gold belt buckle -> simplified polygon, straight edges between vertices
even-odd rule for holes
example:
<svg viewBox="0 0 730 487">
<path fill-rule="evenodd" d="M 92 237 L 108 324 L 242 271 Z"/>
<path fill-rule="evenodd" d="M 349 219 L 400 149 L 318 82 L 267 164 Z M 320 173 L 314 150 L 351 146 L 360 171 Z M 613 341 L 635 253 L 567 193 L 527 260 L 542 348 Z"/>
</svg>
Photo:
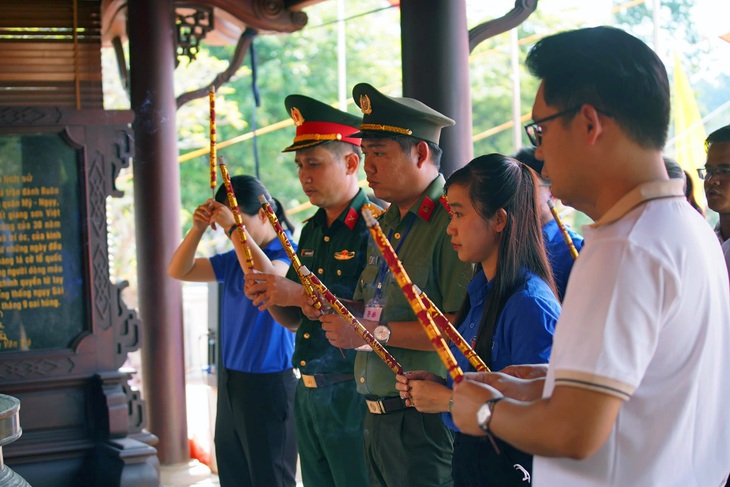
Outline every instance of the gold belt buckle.
<svg viewBox="0 0 730 487">
<path fill-rule="evenodd" d="M 310 388 L 317 388 L 316 378 L 314 376 L 310 375 L 306 375 L 302 374 L 301 377 L 303 381 L 305 387 Z"/>
<path fill-rule="evenodd" d="M 381 401 L 366 400 L 366 403 L 370 412 L 374 414 L 384 414 L 383 406 L 382 405 Z"/>
</svg>

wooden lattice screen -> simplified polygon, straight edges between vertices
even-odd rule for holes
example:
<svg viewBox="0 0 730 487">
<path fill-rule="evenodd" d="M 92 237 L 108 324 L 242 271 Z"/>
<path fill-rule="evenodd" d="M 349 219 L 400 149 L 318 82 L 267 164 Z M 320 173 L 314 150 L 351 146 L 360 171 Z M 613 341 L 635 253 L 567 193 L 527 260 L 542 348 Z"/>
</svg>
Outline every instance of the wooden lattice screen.
<svg viewBox="0 0 730 487">
<path fill-rule="evenodd" d="M 101 21 L 99 0 L 3 0 L 0 4 L 0 106 L 51 106 L 81 109 L 103 109 L 101 63 Z"/>
</svg>

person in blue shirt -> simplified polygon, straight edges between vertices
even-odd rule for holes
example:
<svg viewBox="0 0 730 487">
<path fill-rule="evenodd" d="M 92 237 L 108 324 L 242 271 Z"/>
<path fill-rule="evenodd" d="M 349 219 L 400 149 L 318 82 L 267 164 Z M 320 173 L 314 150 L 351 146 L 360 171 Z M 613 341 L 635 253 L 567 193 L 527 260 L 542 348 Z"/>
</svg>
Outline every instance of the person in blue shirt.
<svg viewBox="0 0 730 487">
<path fill-rule="evenodd" d="M 448 178 L 445 188 L 452 215 L 447 231 L 460 260 L 477 264 L 476 274 L 467 286 L 467 295 L 455 321 L 458 331 L 490 368 L 496 371 L 512 365 L 548 363 L 554 330 L 561 308 L 557 298 L 551 270 L 545 253 L 538 217 L 537 194 L 537 178 L 528 167 L 513 159 L 499 154 L 479 156 Z M 445 379 L 423 371 L 410 371 L 397 376 L 397 389 L 410 406 L 427 413 L 443 412 L 443 421 L 455 432 L 452 471 L 455 486 L 501 486 L 528 485 L 532 457 L 495 438 L 495 443 L 484 437 L 474 437 L 459 433 L 449 413 L 452 402 L 451 379 Z M 451 350 L 463 371 L 473 370 L 464 355 L 452 343 Z"/>
<path fill-rule="evenodd" d="M 263 487 L 295 486 L 297 452 L 293 408 L 297 379 L 290 363 L 294 348 L 294 334 L 276 323 L 268 311 L 259 311 L 244 294 L 244 271 L 247 267 L 243 244 L 236 228 L 233 213 L 229 207 L 225 187 L 221 186 L 214 197 L 198 207 L 193 216 L 193 226 L 175 252 L 168 267 L 168 275 L 179 280 L 222 283 L 220 338 L 222 362 L 219 381 L 215 433 L 216 458 L 221 487 L 240 486 Z M 236 198 L 256 270 L 284 276 L 291 263 L 258 199 L 259 195 L 264 194 L 283 225 L 290 240 L 293 229 L 281 205 L 256 178 L 246 175 L 231 177 L 231 182 Z M 210 225 L 224 230 L 233 243 L 233 250 L 207 258 L 195 257 L 202 235 Z"/>
<path fill-rule="evenodd" d="M 548 201 L 553 200 L 549 180 L 542 177 L 541 172 L 544 163 L 535 157 L 535 147 L 531 147 L 522 149 L 513 157 L 535 171 L 538 177 L 538 201 L 539 215 L 543 236 L 545 248 L 552 270 L 559 297 L 562 303 L 568 282 L 569 276 L 575 260 L 571 255 L 570 251 L 548 205 Z M 577 251 L 580 252 L 583 246 L 584 238 L 565 224 L 566 230 L 570 236 Z"/>
</svg>

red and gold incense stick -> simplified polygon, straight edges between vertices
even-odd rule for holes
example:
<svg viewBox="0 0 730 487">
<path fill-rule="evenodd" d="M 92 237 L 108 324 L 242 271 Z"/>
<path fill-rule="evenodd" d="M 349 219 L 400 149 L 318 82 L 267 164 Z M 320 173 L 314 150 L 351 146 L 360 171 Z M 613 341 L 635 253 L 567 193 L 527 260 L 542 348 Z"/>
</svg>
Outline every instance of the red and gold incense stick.
<svg viewBox="0 0 730 487">
<path fill-rule="evenodd" d="M 562 235 L 565 242 L 569 249 L 570 254 L 573 259 L 578 259 L 579 254 L 564 224 L 561 219 L 557 210 L 552 200 L 548 200 L 548 205 Z"/>
<path fill-rule="evenodd" d="M 455 383 L 460 383 L 464 376 L 463 372 L 457 363 L 438 328 L 433 321 L 418 295 L 417 289 L 406 272 L 396 253 L 376 220 L 366 208 L 362 212 L 370 233 L 407 299 L 410 305 L 426 332 L 435 350 Z"/>
<path fill-rule="evenodd" d="M 211 86 L 209 90 L 210 124 L 210 133 L 209 137 L 210 141 L 209 161 L 210 167 L 210 188 L 214 196 L 217 184 L 216 179 L 216 162 L 217 158 L 216 139 L 216 126 L 215 103 L 215 87 Z"/>
<path fill-rule="evenodd" d="M 335 311 L 351 325 L 359 336 L 372 348 L 373 352 L 377 354 L 394 373 L 402 375 L 403 371 L 402 367 L 397 361 L 383 346 L 357 319 L 329 290 L 307 267 L 302 265 L 301 270 L 303 276 L 310 281 L 318 293 L 322 295 L 332 308 Z"/>
<path fill-rule="evenodd" d="M 427 310 L 433 321 L 444 335 L 455 344 L 458 350 L 465 356 L 476 371 L 480 371 L 491 372 L 488 367 L 456 329 L 444 314 L 439 310 L 425 293 L 415 286 L 417 292 L 424 306 Z"/>
<path fill-rule="evenodd" d="M 301 263 L 292 245 L 280 224 L 276 215 L 267 200 L 264 194 L 258 196 L 259 201 L 276 233 L 291 262 L 294 269 L 301 281 L 307 294 L 313 302 L 313 306 L 317 309 L 321 309 L 322 303 L 314 291 L 309 279 L 304 278 L 301 272 Z"/>
<path fill-rule="evenodd" d="M 242 218 L 239 211 L 237 201 L 231 183 L 229 174 L 225 162 L 221 156 L 218 161 L 224 184 L 230 208 L 233 214 L 237 233 L 243 246 L 247 267 L 243 270 L 245 271 L 254 269 L 253 257 L 250 248 L 249 248 L 245 231 L 243 224 Z"/>
</svg>

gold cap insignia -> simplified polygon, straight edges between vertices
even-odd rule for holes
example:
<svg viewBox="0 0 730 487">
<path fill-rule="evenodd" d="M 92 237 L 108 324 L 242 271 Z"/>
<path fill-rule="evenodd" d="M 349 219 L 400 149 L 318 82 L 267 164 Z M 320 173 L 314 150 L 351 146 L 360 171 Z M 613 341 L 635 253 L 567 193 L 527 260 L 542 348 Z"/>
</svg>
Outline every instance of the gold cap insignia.
<svg viewBox="0 0 730 487">
<path fill-rule="evenodd" d="M 302 125 L 305 121 L 305 120 L 298 108 L 294 107 L 292 107 L 290 112 L 291 118 L 292 118 L 294 123 L 297 127 Z"/>
<path fill-rule="evenodd" d="M 372 113 L 372 109 L 370 100 L 368 96 L 364 94 L 360 94 L 360 106 L 362 113 L 368 115 Z"/>
<path fill-rule="evenodd" d="M 334 255 L 335 260 L 349 260 L 354 258 L 355 256 L 355 252 L 344 249 L 345 250 L 343 250 L 339 252 L 335 252 Z"/>
</svg>

